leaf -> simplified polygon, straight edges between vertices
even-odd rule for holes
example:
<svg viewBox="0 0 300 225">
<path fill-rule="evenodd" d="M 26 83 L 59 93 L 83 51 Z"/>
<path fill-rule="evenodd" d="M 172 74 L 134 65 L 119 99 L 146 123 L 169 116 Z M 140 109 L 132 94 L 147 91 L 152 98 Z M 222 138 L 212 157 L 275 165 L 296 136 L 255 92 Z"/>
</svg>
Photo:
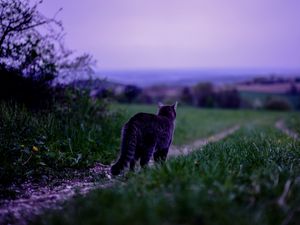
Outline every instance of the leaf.
<svg viewBox="0 0 300 225">
<path fill-rule="evenodd" d="M 43 166 L 47 166 L 48 165 L 43 162 L 39 162 L 39 165 Z"/>
</svg>

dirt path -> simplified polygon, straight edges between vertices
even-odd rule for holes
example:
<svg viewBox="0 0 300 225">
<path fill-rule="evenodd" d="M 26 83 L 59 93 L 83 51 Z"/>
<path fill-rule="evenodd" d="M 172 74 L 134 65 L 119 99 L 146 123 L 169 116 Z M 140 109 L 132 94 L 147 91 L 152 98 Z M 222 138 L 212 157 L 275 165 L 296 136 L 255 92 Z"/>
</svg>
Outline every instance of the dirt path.
<svg viewBox="0 0 300 225">
<path fill-rule="evenodd" d="M 54 208 L 59 209 L 64 201 L 69 199 L 75 195 L 80 194 L 84 195 L 94 189 L 101 188 L 107 188 L 113 184 L 109 174 L 109 166 L 98 163 L 88 171 L 81 174 L 76 172 L 75 173 L 76 178 L 70 179 L 64 179 L 55 181 L 55 183 L 45 185 L 37 184 L 30 182 L 25 183 L 19 186 L 13 190 L 20 193 L 16 199 L 0 200 L 0 224 L 27 224 L 27 220 L 49 208 Z M 97 181 L 96 176 L 101 177 L 101 181 Z"/>
<path fill-rule="evenodd" d="M 280 130 L 287 135 L 296 140 L 299 140 L 300 138 L 298 134 L 292 130 L 287 127 L 283 119 L 281 119 L 277 121 L 275 125 L 276 128 Z"/>
<path fill-rule="evenodd" d="M 84 175 L 84 177 L 66 180 L 59 180 L 56 185 L 47 186 L 35 185 L 29 182 L 22 185 L 20 192 L 23 192 L 17 199 L 0 201 L 0 224 L 27 224 L 28 219 L 39 214 L 45 210 L 51 208 L 60 208 L 63 202 L 78 194 L 85 194 L 94 189 L 110 187 L 114 182 L 109 173 L 109 166 L 98 163 L 94 167 L 89 170 L 88 176 Z M 209 137 L 198 140 L 189 145 L 185 145 L 180 147 L 171 146 L 169 154 L 172 157 L 180 155 L 185 155 L 196 149 L 198 149 L 206 145 L 206 144 L 219 141 L 238 130 L 240 126 L 237 125 Z M 95 176 L 102 177 L 102 181 L 95 180 Z"/>
<path fill-rule="evenodd" d="M 235 132 L 240 128 L 240 125 L 236 125 L 232 127 L 221 132 L 211 136 L 207 138 L 199 139 L 192 143 L 188 145 L 180 146 L 182 147 L 171 146 L 170 153 L 169 151 L 169 156 L 188 155 L 191 151 L 196 150 L 210 143 L 216 142 L 221 140 Z"/>
</svg>

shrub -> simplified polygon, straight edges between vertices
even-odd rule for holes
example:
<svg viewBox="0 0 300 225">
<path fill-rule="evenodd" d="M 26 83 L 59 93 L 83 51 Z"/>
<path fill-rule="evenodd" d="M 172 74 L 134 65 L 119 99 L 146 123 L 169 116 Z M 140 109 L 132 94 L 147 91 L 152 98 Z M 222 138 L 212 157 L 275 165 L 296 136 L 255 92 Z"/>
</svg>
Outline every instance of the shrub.
<svg viewBox="0 0 300 225">
<path fill-rule="evenodd" d="M 142 90 L 138 87 L 134 85 L 127 85 L 124 90 L 124 96 L 126 100 L 126 102 L 131 103 L 141 94 Z"/>
<path fill-rule="evenodd" d="M 268 98 L 267 98 L 265 103 L 264 108 L 271 110 L 282 110 L 287 111 L 292 109 L 291 103 L 285 99 L 277 97 L 270 97 Z"/>
<path fill-rule="evenodd" d="M 209 83 L 198 83 L 194 88 L 194 96 L 196 101 L 196 105 L 202 107 L 213 107 L 215 104 L 215 96 L 213 84 Z"/>
<path fill-rule="evenodd" d="M 18 70 L 9 69 L 1 68 L 0 66 L 0 100 L 9 101 L 14 101 L 25 105 L 31 109 L 43 109 L 48 108 L 52 105 L 53 101 L 53 94 L 54 89 L 51 85 L 52 78 L 47 76 L 29 77 L 22 76 Z"/>
<path fill-rule="evenodd" d="M 225 89 L 216 93 L 216 98 L 217 106 L 221 108 L 239 108 L 240 104 L 241 104 L 241 100 L 238 91 L 235 89 Z"/>
<path fill-rule="evenodd" d="M 181 102 L 188 105 L 192 105 L 194 101 L 194 97 L 190 88 L 188 87 L 184 87 L 181 92 Z"/>
</svg>

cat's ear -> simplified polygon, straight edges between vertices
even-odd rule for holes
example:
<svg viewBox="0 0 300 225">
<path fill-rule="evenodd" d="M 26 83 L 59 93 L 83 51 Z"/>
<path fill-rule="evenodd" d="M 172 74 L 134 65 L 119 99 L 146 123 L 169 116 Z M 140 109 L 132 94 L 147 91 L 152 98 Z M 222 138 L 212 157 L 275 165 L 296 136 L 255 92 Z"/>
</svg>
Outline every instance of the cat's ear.
<svg viewBox="0 0 300 225">
<path fill-rule="evenodd" d="M 178 102 L 176 100 L 175 104 L 172 105 L 172 106 L 174 109 L 175 111 L 177 108 Z"/>
<path fill-rule="evenodd" d="M 160 108 L 164 106 L 164 104 L 160 102 L 158 102 L 158 107 Z"/>
</svg>

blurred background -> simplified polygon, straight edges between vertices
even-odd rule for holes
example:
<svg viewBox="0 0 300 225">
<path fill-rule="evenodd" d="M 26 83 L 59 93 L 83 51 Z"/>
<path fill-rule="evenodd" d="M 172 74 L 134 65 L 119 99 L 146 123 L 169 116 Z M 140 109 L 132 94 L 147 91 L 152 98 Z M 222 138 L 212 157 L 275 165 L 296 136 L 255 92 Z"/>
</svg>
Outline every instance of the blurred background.
<svg viewBox="0 0 300 225">
<path fill-rule="evenodd" d="M 91 0 L 84 3 L 67 0 L 47 0 L 39 2 L 23 0 L 6 1 L 2 0 L 3 7 L 1 17 L 1 73 L 15 73 L 18 81 L 1 76 L 1 98 L 15 98 L 35 106 L 44 104 L 49 96 L 53 96 L 53 85 L 62 89 L 68 86 L 86 90 L 92 98 L 104 98 L 114 101 L 130 103 L 140 103 L 173 102 L 177 100 L 182 104 L 200 107 L 225 108 L 282 109 L 286 110 L 299 109 L 300 105 L 300 50 L 299 39 L 300 35 L 299 18 L 300 3 L 296 0 L 282 1 L 262 0 L 245 1 L 231 0 L 223 1 L 217 0 L 187 1 L 173 0 L 159 1 L 115 0 L 111 1 Z M 25 24 L 11 24 L 16 17 Z M 26 21 L 26 11 L 30 17 L 31 21 Z M 16 87 L 16 83 L 21 83 L 22 88 Z M 24 93 L 30 95 L 26 101 Z M 21 10 L 15 10 L 18 3 Z"/>
<path fill-rule="evenodd" d="M 67 33 L 66 38 L 71 47 L 93 54 L 98 63 L 92 78 L 107 78 L 106 82 L 95 82 L 88 84 L 84 81 L 76 82 L 81 87 L 91 88 L 91 95 L 98 97 L 111 97 L 120 101 L 130 102 L 151 103 L 162 101 L 171 102 L 178 99 L 181 103 L 204 107 L 247 108 L 299 108 L 299 76 L 300 46 L 298 42 L 300 35 L 300 28 L 296 21 L 300 20 L 298 12 L 300 5 L 298 1 L 249 1 L 243 2 L 234 0 L 224 1 L 150 1 L 90 1 L 85 4 L 56 1 L 46 2 L 43 6 L 42 11 L 48 14 L 54 13 L 58 6 L 65 8 L 59 15 L 65 23 Z"/>
</svg>

